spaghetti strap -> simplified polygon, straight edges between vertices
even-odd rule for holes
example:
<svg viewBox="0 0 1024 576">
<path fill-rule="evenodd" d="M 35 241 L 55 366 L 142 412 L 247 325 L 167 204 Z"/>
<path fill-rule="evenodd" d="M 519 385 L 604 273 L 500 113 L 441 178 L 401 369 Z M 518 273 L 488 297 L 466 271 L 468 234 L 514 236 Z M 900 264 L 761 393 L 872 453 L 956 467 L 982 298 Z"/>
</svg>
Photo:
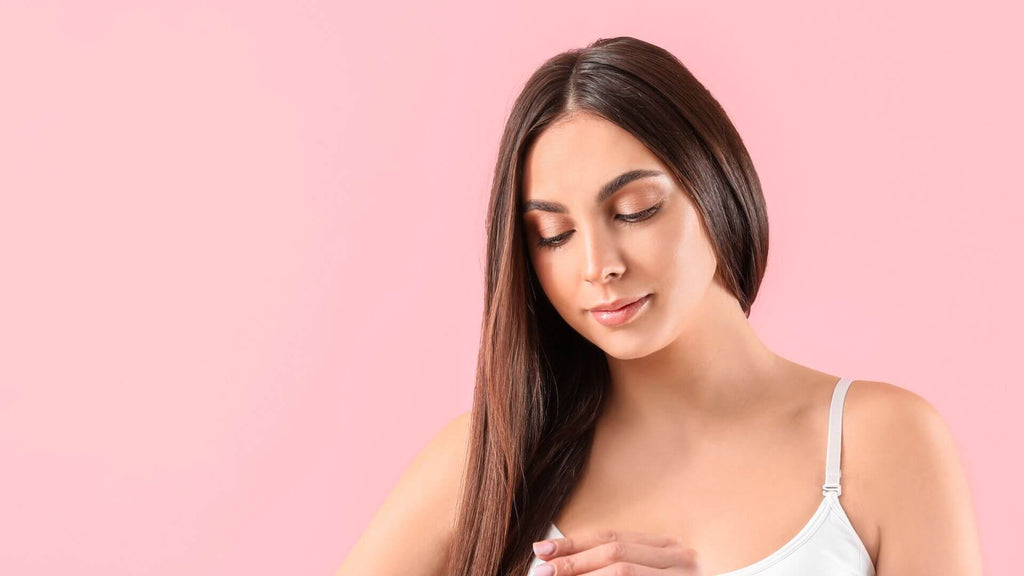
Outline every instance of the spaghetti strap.
<svg viewBox="0 0 1024 576">
<path fill-rule="evenodd" d="M 849 378 L 841 378 L 835 386 L 830 406 L 827 448 L 825 482 L 822 487 L 823 491 L 823 496 L 827 496 L 829 492 L 834 492 L 837 497 L 842 493 L 840 482 L 841 470 L 840 466 L 841 456 L 842 421 L 844 403 L 846 394 L 853 380 Z"/>
</svg>

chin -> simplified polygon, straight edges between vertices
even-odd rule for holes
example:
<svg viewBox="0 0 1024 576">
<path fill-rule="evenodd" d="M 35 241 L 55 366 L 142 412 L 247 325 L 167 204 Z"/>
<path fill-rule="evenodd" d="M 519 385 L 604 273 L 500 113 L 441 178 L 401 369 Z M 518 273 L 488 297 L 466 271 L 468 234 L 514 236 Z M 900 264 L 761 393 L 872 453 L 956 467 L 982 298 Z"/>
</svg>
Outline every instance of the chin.
<svg viewBox="0 0 1024 576">
<path fill-rule="evenodd" d="M 646 357 L 658 349 L 649 336 L 635 334 L 627 335 L 612 334 L 602 336 L 596 340 L 590 340 L 610 357 L 620 360 L 629 360 Z"/>
<path fill-rule="evenodd" d="M 639 348 L 627 350 L 621 350 L 604 348 L 604 350 L 607 355 L 618 360 L 630 360 L 642 358 L 649 355 L 654 351 L 645 347 L 643 348 Z"/>
</svg>

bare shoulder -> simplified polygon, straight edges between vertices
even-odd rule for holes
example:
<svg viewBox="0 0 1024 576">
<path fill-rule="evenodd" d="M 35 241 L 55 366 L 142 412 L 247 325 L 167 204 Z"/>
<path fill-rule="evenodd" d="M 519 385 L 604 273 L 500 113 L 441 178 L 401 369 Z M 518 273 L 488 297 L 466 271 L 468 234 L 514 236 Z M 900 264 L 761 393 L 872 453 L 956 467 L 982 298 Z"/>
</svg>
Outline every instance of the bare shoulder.
<svg viewBox="0 0 1024 576">
<path fill-rule="evenodd" d="M 915 463 L 920 464 L 920 459 L 915 457 L 924 449 L 949 451 L 952 447 L 940 414 L 923 396 L 905 388 L 884 382 L 855 379 L 848 391 L 843 411 L 842 482 L 856 483 L 856 491 L 870 497 L 870 501 L 864 503 L 872 510 L 878 529 L 885 518 L 882 513 L 894 502 L 884 500 L 893 496 L 891 488 L 900 475 L 910 473 Z"/>
<path fill-rule="evenodd" d="M 432 576 L 439 575 L 445 561 L 455 517 L 468 448 L 471 412 L 466 411 L 453 418 L 437 431 L 410 463 L 336 572 L 334 576 L 353 576 L 357 575 L 382 576 L 399 575 Z"/>
<path fill-rule="evenodd" d="M 849 457 L 863 464 L 858 470 L 879 480 L 884 479 L 883 486 L 891 484 L 894 474 L 900 474 L 912 469 L 913 465 L 925 463 L 921 458 L 912 458 L 910 462 L 904 461 L 895 470 L 889 466 L 895 460 L 930 451 L 932 455 L 955 456 L 955 447 L 943 418 L 936 408 L 920 394 L 899 386 L 883 382 L 855 379 L 848 392 L 844 408 L 844 432 L 844 441 L 852 444 Z M 844 448 L 843 457 L 849 456 Z"/>
<path fill-rule="evenodd" d="M 968 483 L 954 439 L 939 411 L 922 395 L 902 387 L 883 382 L 855 380 L 849 389 L 844 414 L 843 484 L 847 481 L 847 467 L 852 472 L 856 502 L 873 521 L 876 532 L 876 567 L 878 576 L 912 573 L 948 574 L 981 574 L 979 543 Z"/>
</svg>

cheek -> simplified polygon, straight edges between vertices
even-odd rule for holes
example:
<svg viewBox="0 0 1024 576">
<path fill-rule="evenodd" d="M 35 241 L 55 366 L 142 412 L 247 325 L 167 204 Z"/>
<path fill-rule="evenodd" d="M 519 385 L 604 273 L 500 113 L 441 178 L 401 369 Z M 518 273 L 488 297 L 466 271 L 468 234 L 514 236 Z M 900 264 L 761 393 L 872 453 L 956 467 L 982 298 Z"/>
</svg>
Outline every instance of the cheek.
<svg viewBox="0 0 1024 576">
<path fill-rule="evenodd" d="M 714 260 L 702 234 L 699 222 L 690 214 L 671 213 L 647 234 L 637 238 L 638 245 L 632 249 L 634 267 L 640 271 L 638 275 L 657 283 L 650 288 L 664 292 L 661 297 L 661 302 L 678 302 L 679 298 L 686 299 L 686 294 L 702 292 L 706 283 L 705 278 L 708 274 L 708 267 L 714 268 Z"/>
<path fill-rule="evenodd" d="M 547 255 L 533 256 L 532 261 L 539 285 L 555 310 L 569 325 L 577 329 L 582 306 L 579 293 L 579 276 L 568 262 L 563 257 Z"/>
<path fill-rule="evenodd" d="M 570 266 L 566 263 L 556 264 L 556 259 L 541 253 L 533 258 L 533 264 L 539 282 L 545 293 L 556 309 L 561 310 L 564 306 L 573 296 L 572 292 L 575 288 L 571 280 L 572 271 Z"/>
<path fill-rule="evenodd" d="M 628 249 L 629 259 L 638 276 L 648 280 L 670 280 L 680 266 L 685 266 L 687 258 L 687 244 L 693 240 L 688 237 L 686 225 L 677 214 L 666 214 L 658 223 L 632 236 Z"/>
<path fill-rule="evenodd" d="M 696 226 L 684 232 L 675 242 L 668 244 L 668 253 L 661 255 L 665 263 L 665 280 L 671 283 L 674 296 L 682 303 L 697 300 L 706 289 L 715 270 L 715 260 L 712 248 L 701 235 L 700 229 Z"/>
</svg>

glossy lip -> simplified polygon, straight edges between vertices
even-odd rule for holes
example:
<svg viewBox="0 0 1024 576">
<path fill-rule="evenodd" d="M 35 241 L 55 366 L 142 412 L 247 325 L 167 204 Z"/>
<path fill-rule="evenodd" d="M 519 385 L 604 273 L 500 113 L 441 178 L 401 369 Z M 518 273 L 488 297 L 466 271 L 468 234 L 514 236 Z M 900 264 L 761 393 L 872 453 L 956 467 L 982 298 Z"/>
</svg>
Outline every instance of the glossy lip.
<svg viewBox="0 0 1024 576">
<path fill-rule="evenodd" d="M 591 308 L 590 312 L 596 321 L 606 326 L 616 326 L 624 324 L 632 320 L 639 312 L 645 308 L 647 303 L 650 299 L 650 293 L 631 303 L 614 310 L 606 311 Z"/>
<path fill-rule="evenodd" d="M 600 304 L 588 310 L 592 312 L 604 312 L 617 310 L 627 305 L 635 302 L 646 296 L 642 296 L 640 297 L 632 297 L 620 298 L 610 302 Z"/>
</svg>

